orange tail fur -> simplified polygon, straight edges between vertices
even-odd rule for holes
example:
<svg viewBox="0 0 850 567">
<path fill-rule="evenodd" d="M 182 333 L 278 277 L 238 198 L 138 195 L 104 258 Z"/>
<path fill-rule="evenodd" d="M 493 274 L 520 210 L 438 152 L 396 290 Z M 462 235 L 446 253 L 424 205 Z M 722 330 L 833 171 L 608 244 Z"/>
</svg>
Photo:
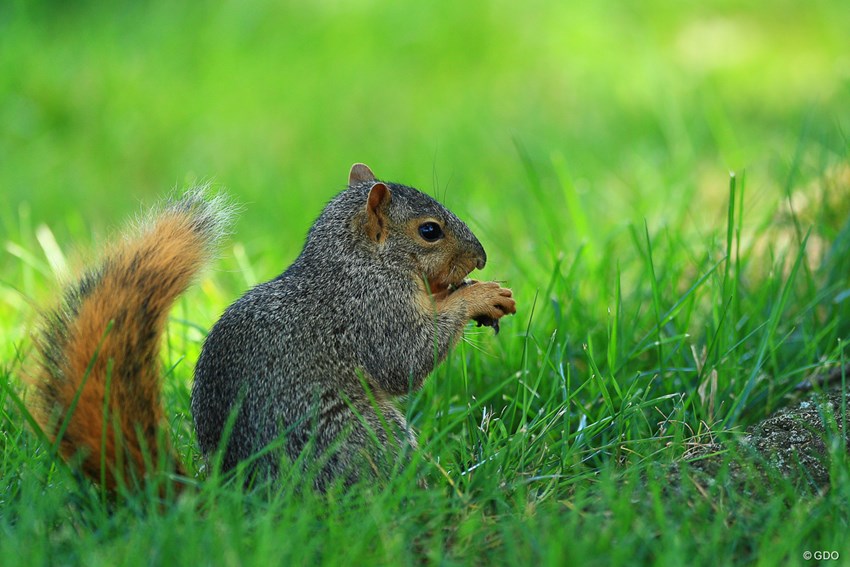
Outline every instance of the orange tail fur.
<svg viewBox="0 0 850 567">
<path fill-rule="evenodd" d="M 220 197 L 208 199 L 202 187 L 166 204 L 137 229 L 134 235 L 113 246 L 98 265 L 67 290 L 59 307 L 45 314 L 35 343 L 40 355 L 29 405 L 34 417 L 53 443 L 61 433 L 59 449 L 64 459 L 80 458 L 83 473 L 112 491 L 122 482 L 137 482 L 144 478 L 150 463 L 156 464 L 164 452 L 170 453 L 178 473 L 183 471 L 161 430 L 164 421 L 159 356 L 161 338 L 171 306 L 214 254 L 219 240 L 225 232 L 230 210 Z"/>
</svg>

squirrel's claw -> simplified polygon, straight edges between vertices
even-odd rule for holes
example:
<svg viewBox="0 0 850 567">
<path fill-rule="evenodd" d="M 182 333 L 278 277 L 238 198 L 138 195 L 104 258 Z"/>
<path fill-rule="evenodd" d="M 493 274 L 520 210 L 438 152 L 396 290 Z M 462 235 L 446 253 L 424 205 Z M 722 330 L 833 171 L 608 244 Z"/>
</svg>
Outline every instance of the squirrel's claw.
<svg viewBox="0 0 850 567">
<path fill-rule="evenodd" d="M 499 320 L 485 315 L 480 316 L 472 318 L 477 323 L 477 327 L 488 326 L 494 328 L 494 334 L 498 335 L 500 329 L 499 326 Z"/>
<path fill-rule="evenodd" d="M 478 327 L 487 326 L 494 328 L 494 334 L 499 334 L 499 321 L 502 316 L 516 313 L 515 302 L 512 297 L 511 289 L 501 287 L 498 282 L 472 282 L 466 284 L 467 289 L 475 293 L 483 304 L 474 309 L 471 319 L 476 322 Z"/>
</svg>

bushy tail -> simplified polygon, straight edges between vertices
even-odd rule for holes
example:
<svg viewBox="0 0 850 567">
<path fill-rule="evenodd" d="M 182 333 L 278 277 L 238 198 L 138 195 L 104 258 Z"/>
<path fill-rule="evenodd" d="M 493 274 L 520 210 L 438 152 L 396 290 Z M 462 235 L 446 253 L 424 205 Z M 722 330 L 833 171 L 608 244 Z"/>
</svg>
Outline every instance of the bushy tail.
<svg viewBox="0 0 850 567">
<path fill-rule="evenodd" d="M 165 419 L 162 405 L 159 353 L 161 337 L 172 304 L 215 253 L 219 239 L 226 232 L 231 210 L 222 197 L 208 198 L 206 188 L 198 188 L 156 210 L 127 237 L 109 249 L 100 263 L 66 291 L 60 306 L 44 315 L 36 340 L 40 356 L 29 404 L 32 414 L 52 441 L 60 439 L 59 449 L 65 459 L 80 458 L 84 474 L 113 491 L 120 481 L 133 482 L 143 479 L 149 465 L 172 451 L 160 429 Z M 180 463 L 172 454 L 171 461 L 181 473 Z"/>
</svg>

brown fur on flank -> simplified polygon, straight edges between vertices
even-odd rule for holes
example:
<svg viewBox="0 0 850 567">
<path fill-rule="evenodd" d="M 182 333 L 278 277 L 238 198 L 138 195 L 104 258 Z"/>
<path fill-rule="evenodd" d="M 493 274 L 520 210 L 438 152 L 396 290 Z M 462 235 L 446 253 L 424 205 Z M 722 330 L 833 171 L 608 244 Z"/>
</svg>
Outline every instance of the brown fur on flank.
<svg viewBox="0 0 850 567">
<path fill-rule="evenodd" d="M 220 199 L 206 199 L 203 187 L 169 203 L 132 237 L 123 240 L 104 256 L 100 264 L 67 290 L 60 306 L 44 315 L 36 344 L 41 357 L 32 378 L 31 413 L 53 443 L 70 413 L 70 420 L 58 446 L 65 459 L 80 458 L 82 472 L 111 491 L 121 484 L 144 479 L 148 467 L 159 462 L 163 452 L 172 453 L 161 428 L 163 421 L 159 352 L 161 337 L 173 302 L 187 287 L 214 251 L 227 215 Z M 177 473 L 183 470 L 171 454 Z M 109 390 L 108 404 L 103 403 Z"/>
</svg>

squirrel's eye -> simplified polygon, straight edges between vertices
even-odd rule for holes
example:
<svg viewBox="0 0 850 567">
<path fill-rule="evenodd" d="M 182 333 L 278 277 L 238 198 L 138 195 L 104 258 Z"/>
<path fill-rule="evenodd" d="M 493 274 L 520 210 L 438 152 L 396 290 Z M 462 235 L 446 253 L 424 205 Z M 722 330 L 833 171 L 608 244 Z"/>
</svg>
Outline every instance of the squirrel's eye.
<svg viewBox="0 0 850 567">
<path fill-rule="evenodd" d="M 418 229 L 419 235 L 428 242 L 434 242 L 445 236 L 439 224 L 432 221 L 421 224 Z"/>
</svg>

